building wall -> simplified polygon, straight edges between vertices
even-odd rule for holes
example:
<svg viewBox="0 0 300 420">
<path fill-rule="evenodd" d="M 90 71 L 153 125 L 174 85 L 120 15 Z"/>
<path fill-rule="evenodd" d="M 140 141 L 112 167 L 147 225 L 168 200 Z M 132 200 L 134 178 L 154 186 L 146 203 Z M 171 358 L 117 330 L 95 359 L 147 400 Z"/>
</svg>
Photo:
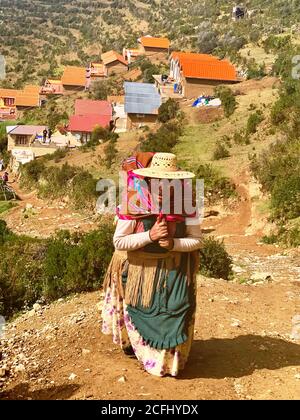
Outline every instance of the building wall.
<svg viewBox="0 0 300 420">
<path fill-rule="evenodd" d="M 150 125 L 148 126 L 154 125 L 157 121 L 158 115 L 138 114 L 128 114 L 127 117 L 127 129 L 129 130 L 133 129 L 138 128 L 141 126 Z"/>
<path fill-rule="evenodd" d="M 216 86 L 228 84 L 232 84 L 232 82 L 209 80 L 189 78 L 184 78 L 182 83 L 183 85 L 183 93 L 184 97 L 188 98 L 192 98 L 197 97 L 203 94 L 206 95 L 213 95 L 214 93 L 214 89 Z"/>
<path fill-rule="evenodd" d="M 110 76 L 113 74 L 120 74 L 125 72 L 128 70 L 128 66 L 127 66 L 120 62 L 117 61 L 106 65 L 107 71 L 107 75 Z"/>
<path fill-rule="evenodd" d="M 139 45 L 139 49 L 143 55 L 148 56 L 146 57 L 151 58 L 155 61 L 166 61 L 167 58 L 169 54 L 169 49 L 158 48 L 150 47 L 145 47 L 140 44 Z"/>
<path fill-rule="evenodd" d="M 81 132 L 71 132 L 72 135 L 76 137 L 76 139 L 80 139 L 80 142 L 84 144 L 90 140 L 91 138 L 91 134 L 93 133 Z"/>
<path fill-rule="evenodd" d="M 17 138 L 17 136 L 15 135 L 8 134 L 8 143 L 7 150 L 10 151 L 15 148 L 18 148 L 18 146 L 15 146 Z M 27 135 L 29 136 L 23 136 L 26 137 L 26 144 L 24 145 L 20 145 L 21 148 L 28 147 L 29 147 L 29 145 L 30 141 L 33 136 Z"/>
<path fill-rule="evenodd" d="M 66 94 L 76 93 L 76 92 L 85 90 L 85 86 L 72 86 L 64 85 L 64 90 Z"/>
<path fill-rule="evenodd" d="M 54 153 L 57 149 L 57 147 L 55 146 L 50 146 L 46 145 L 44 146 L 20 146 L 15 146 L 14 145 L 13 150 L 20 150 L 20 151 L 24 150 L 28 151 L 32 151 L 34 155 L 34 157 L 40 157 L 45 155 Z"/>
</svg>

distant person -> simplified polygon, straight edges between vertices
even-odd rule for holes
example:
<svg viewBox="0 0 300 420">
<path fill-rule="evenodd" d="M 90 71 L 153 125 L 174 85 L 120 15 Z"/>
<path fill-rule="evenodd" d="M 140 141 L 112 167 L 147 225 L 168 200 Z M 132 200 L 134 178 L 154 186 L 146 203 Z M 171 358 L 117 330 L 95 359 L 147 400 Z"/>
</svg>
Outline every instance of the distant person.
<svg viewBox="0 0 300 420">
<path fill-rule="evenodd" d="M 44 129 L 43 132 L 43 143 L 46 143 L 48 133 L 47 129 Z"/>
<path fill-rule="evenodd" d="M 51 138 L 53 133 L 51 129 L 49 129 L 48 134 L 49 143 L 51 140 Z"/>
<path fill-rule="evenodd" d="M 0 170 L 1 172 L 4 168 L 4 163 L 3 159 L 0 159 Z"/>
<path fill-rule="evenodd" d="M 2 180 L 4 185 L 6 185 L 9 179 L 8 174 L 9 173 L 5 171 L 3 175 L 2 176 Z"/>
</svg>

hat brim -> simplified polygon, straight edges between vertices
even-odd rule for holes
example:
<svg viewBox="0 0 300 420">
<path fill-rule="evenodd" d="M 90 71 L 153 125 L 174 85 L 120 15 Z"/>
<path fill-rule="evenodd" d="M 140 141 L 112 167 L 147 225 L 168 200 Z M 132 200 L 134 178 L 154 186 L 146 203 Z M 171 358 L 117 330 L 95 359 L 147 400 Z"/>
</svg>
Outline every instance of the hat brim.
<svg viewBox="0 0 300 420">
<path fill-rule="evenodd" d="M 141 169 L 133 170 L 132 172 L 137 175 L 145 177 L 164 179 L 191 179 L 195 177 L 195 174 L 192 173 L 187 171 L 167 171 L 159 170 L 151 168 L 145 168 Z"/>
</svg>

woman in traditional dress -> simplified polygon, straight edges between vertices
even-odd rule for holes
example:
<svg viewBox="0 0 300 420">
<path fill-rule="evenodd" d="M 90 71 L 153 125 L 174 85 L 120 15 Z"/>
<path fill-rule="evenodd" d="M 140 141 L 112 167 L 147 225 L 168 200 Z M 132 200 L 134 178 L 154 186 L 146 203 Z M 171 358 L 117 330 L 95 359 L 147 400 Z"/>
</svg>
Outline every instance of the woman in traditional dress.
<svg viewBox="0 0 300 420">
<path fill-rule="evenodd" d="M 183 186 L 186 179 L 194 177 L 193 173 L 177 170 L 176 155 L 165 153 L 140 153 L 124 162 L 123 168 L 128 173 L 128 184 L 127 199 L 127 211 L 117 211 L 117 223 L 114 239 L 115 252 L 110 263 L 104 282 L 105 295 L 102 316 L 102 333 L 113 335 L 113 342 L 121 346 L 126 354 L 134 354 L 147 372 L 157 376 L 171 375 L 176 377 L 187 361 L 193 339 L 196 305 L 196 277 L 199 249 L 202 245 L 200 222 L 194 215 L 175 214 L 173 202 L 167 215 L 162 208 L 163 197 L 156 197 L 160 211 L 153 213 L 153 206 L 149 206 L 149 201 L 153 200 L 153 194 L 141 186 L 141 178 L 149 186 L 151 179 L 182 180 Z M 136 194 L 134 199 L 132 193 Z"/>
</svg>

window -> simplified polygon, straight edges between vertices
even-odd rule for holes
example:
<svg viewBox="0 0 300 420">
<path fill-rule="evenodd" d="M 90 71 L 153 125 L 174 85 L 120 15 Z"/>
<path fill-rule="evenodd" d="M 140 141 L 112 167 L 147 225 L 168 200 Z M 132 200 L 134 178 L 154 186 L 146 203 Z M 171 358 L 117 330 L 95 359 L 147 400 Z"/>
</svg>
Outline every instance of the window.
<svg viewBox="0 0 300 420">
<path fill-rule="evenodd" d="M 23 135 L 17 135 L 16 138 L 15 145 L 27 145 L 28 141 L 27 143 L 27 136 Z"/>
<path fill-rule="evenodd" d="M 4 98 L 4 105 L 7 106 L 13 106 L 15 101 L 15 99 L 13 98 Z"/>
</svg>

